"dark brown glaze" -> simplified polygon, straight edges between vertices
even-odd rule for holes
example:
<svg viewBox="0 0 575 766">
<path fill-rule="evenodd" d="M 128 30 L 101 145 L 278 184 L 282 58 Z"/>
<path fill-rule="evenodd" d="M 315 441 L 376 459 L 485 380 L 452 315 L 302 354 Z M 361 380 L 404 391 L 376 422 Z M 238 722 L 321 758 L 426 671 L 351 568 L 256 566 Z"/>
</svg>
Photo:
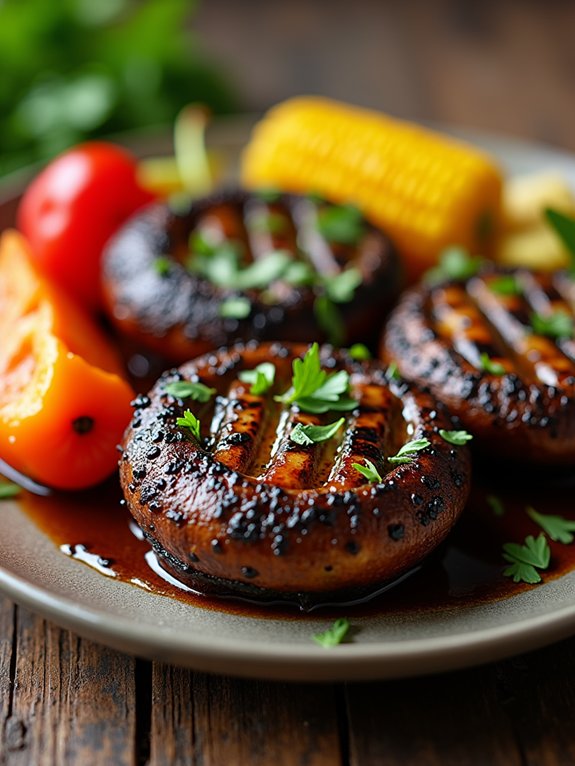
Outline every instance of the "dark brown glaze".
<svg viewBox="0 0 575 766">
<path fill-rule="evenodd" d="M 568 466 L 575 463 L 575 343 L 573 338 L 556 339 L 536 333 L 530 325 L 534 313 L 545 315 L 561 310 L 573 318 L 575 306 L 575 287 L 572 279 L 562 272 L 554 275 L 536 274 L 522 269 L 511 272 L 490 268 L 464 282 L 448 282 L 432 286 L 424 284 L 406 293 L 391 316 L 381 343 L 381 357 L 388 362 L 395 361 L 403 378 L 429 389 L 451 409 L 474 436 L 474 445 L 490 455 L 537 465 Z M 521 291 L 515 295 L 501 295 L 490 287 L 501 274 L 513 275 Z M 503 375 L 484 371 L 481 360 L 482 353 L 504 368 Z"/>
<path fill-rule="evenodd" d="M 307 607 L 316 602 L 348 600 L 408 572 L 443 541 L 463 508 L 469 487 L 470 465 L 467 448 L 450 446 L 437 431 L 454 427 L 444 408 L 430 396 L 388 380 L 378 364 L 357 362 L 325 345 L 322 349 L 322 366 L 331 369 L 347 369 L 358 406 L 352 412 L 312 416 L 276 402 L 273 395 L 285 392 L 290 386 L 293 359 L 304 356 L 306 346 L 250 343 L 206 355 L 164 374 L 149 395 L 138 398 L 132 423 L 124 439 L 119 479 L 130 511 L 167 569 L 199 592 L 237 593 L 264 600 L 286 599 Z M 203 425 L 201 448 L 187 437 L 175 421 L 191 403 L 177 400 L 165 392 L 167 383 L 180 379 L 199 381 L 219 391 L 213 404 L 192 406 Z M 330 441 L 303 447 L 289 441 L 289 433 L 297 422 L 329 423 L 344 413 L 348 424 Z M 264 397 L 251 396 L 248 385 L 238 381 L 238 372 L 268 360 L 276 365 L 276 383 Z M 425 437 L 432 443 L 409 463 L 393 467 L 385 458 L 395 455 L 404 442 Z M 384 473 L 382 482 L 368 483 L 350 463 L 365 458 L 372 460 Z"/>
<path fill-rule="evenodd" d="M 337 304 L 345 330 L 344 345 L 375 336 L 398 293 L 400 281 L 399 260 L 387 236 L 365 221 L 362 235 L 356 246 L 330 243 L 321 236 L 315 224 L 319 210 L 330 206 L 326 203 L 292 195 L 281 195 L 269 203 L 253 194 L 237 190 L 224 192 L 192 203 L 185 213 L 173 212 L 167 205 L 154 205 L 131 219 L 112 240 L 104 254 L 103 283 L 109 316 L 122 335 L 175 363 L 181 363 L 199 354 L 236 341 L 259 340 L 289 340 L 302 343 L 326 339 L 326 334 L 318 325 L 313 303 L 322 290 L 317 286 L 294 286 L 280 280 L 262 289 L 239 290 L 219 287 L 185 267 L 190 255 L 190 237 L 198 232 L 214 241 L 239 245 L 245 267 L 273 251 L 287 252 L 294 260 L 310 264 L 320 276 L 334 276 L 349 267 L 357 267 L 363 279 L 350 302 Z M 251 304 L 250 315 L 244 319 L 222 318 L 219 311 L 225 298 L 239 295 L 247 297 Z M 159 256 L 168 256 L 171 268 L 161 275 L 153 264 Z M 257 223 L 267 216 L 277 223 L 270 232 Z"/>
</svg>

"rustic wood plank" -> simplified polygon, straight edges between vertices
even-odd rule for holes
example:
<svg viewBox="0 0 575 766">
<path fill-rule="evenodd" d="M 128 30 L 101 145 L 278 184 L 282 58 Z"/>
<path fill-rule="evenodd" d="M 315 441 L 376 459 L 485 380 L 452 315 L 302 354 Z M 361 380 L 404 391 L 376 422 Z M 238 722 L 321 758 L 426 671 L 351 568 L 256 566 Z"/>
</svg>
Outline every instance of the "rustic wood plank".
<svg viewBox="0 0 575 766">
<path fill-rule="evenodd" d="M 575 150 L 575 139 L 571 126 L 575 119 L 575 103 L 572 97 L 573 47 L 567 40 L 575 22 L 575 7 L 570 3 L 555 2 L 543 3 L 504 2 L 498 3 L 461 3 L 445 0 L 430 3 L 424 0 L 400 4 L 403 23 L 411 32 L 411 50 L 427 96 L 429 118 L 496 131 L 556 144 Z"/>
<path fill-rule="evenodd" d="M 7 722 L 11 716 L 13 696 L 15 650 L 14 652 L 15 639 L 14 635 L 15 605 L 8 599 L 0 596 L 0 742 L 5 741 Z M 3 763 L 3 754 L 4 747 L 0 746 L 0 763 Z"/>
<path fill-rule="evenodd" d="M 150 766 L 175 766 L 192 762 L 208 766 L 221 766 L 225 764 L 245 764 L 251 766 L 335 766 L 342 762 L 334 687 L 327 685 L 308 685 L 248 681 L 193 673 L 157 663 L 153 671 L 153 694 Z"/>
<path fill-rule="evenodd" d="M 51 766 L 55 764 L 76 764 L 133 766 L 135 750 L 134 660 L 84 640 L 52 625 L 24 609 L 18 608 L 16 623 L 15 683 L 10 712 L 1 736 L 0 749 L 8 766 Z"/>
<path fill-rule="evenodd" d="M 575 639 L 571 639 L 542 650 L 510 660 L 497 666 L 498 680 L 501 702 L 514 728 L 519 745 L 523 754 L 525 766 L 560 766 L 575 763 L 575 734 L 573 724 L 575 717 Z"/>
<path fill-rule="evenodd" d="M 497 679 L 492 665 L 484 668 L 432 677 L 373 684 L 356 684 L 348 686 L 348 712 L 350 724 L 350 766 L 402 766 L 413 763 L 437 766 L 522 766 L 521 753 L 515 742 L 513 730 L 497 699 Z"/>
</svg>

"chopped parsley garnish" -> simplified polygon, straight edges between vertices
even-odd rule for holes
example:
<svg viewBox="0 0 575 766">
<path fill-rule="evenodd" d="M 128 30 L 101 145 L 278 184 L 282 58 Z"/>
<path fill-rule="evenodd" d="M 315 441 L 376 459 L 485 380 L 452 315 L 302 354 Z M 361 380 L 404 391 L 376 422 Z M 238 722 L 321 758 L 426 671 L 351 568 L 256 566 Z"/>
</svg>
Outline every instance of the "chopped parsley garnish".
<svg viewBox="0 0 575 766">
<path fill-rule="evenodd" d="M 530 319 L 531 325 L 535 333 L 557 339 L 573 337 L 574 329 L 573 317 L 564 310 L 559 309 L 547 315 L 544 315 L 536 313 L 532 314 Z"/>
<path fill-rule="evenodd" d="M 351 626 L 349 620 L 346 618 L 338 618 L 333 624 L 333 625 L 324 631 L 313 635 L 313 640 L 324 648 L 331 648 L 340 644 L 346 636 Z"/>
<path fill-rule="evenodd" d="M 327 295 L 318 295 L 314 302 L 314 314 L 319 327 L 325 332 L 329 343 L 335 346 L 339 346 L 344 342 L 346 333 L 345 326 L 340 311 Z"/>
<path fill-rule="evenodd" d="M 357 463 L 353 463 L 352 466 L 370 482 L 381 482 L 383 479 L 373 462 L 366 458 L 364 458 L 364 465 Z"/>
<path fill-rule="evenodd" d="M 249 316 L 251 309 L 251 303 L 248 298 L 241 296 L 226 298 L 220 305 L 219 310 L 219 314 L 221 318 L 243 319 Z"/>
<path fill-rule="evenodd" d="M 5 499 L 10 499 L 17 496 L 20 493 L 21 489 L 19 486 L 14 483 L 6 481 L 0 481 L 0 500 Z"/>
<path fill-rule="evenodd" d="M 304 261 L 299 261 L 291 260 L 284 272 L 282 277 L 284 281 L 293 286 L 313 285 L 316 279 L 316 272 L 310 264 Z"/>
<path fill-rule="evenodd" d="M 485 498 L 487 503 L 496 517 L 502 517 L 505 513 L 505 507 L 502 501 L 498 496 L 493 495 L 489 495 Z"/>
<path fill-rule="evenodd" d="M 505 374 L 506 370 L 504 366 L 500 363 L 492 360 L 487 353 L 483 352 L 480 356 L 480 369 L 496 376 L 501 376 Z"/>
<path fill-rule="evenodd" d="M 180 399 L 190 398 L 203 403 L 207 403 L 216 392 L 216 388 L 211 388 L 199 382 L 183 381 L 175 381 L 165 385 L 165 392 L 174 397 Z"/>
<path fill-rule="evenodd" d="M 430 441 L 426 438 L 415 440 L 413 440 L 403 445 L 396 455 L 388 458 L 388 461 L 394 464 L 403 464 L 411 462 L 416 457 L 418 452 L 426 448 L 430 445 Z"/>
<path fill-rule="evenodd" d="M 348 349 L 348 353 L 351 358 L 357 361 L 365 361 L 371 359 L 372 355 L 370 351 L 367 346 L 361 343 L 355 343 Z"/>
<path fill-rule="evenodd" d="M 317 217 L 317 227 L 319 232 L 327 241 L 340 244 L 349 245 L 356 245 L 363 235 L 365 230 L 365 224 L 361 211 L 353 205 L 344 205 L 338 206 L 334 205 L 332 206 L 327 206 L 319 211 Z"/>
<path fill-rule="evenodd" d="M 439 434 L 444 440 L 453 445 L 460 446 L 465 445 L 469 441 L 473 439 L 473 436 L 464 430 L 455 430 L 447 431 L 449 430 L 440 429 Z"/>
<path fill-rule="evenodd" d="M 256 232 L 274 234 L 281 234 L 286 232 L 288 225 L 288 219 L 281 213 L 273 211 L 260 211 L 249 218 L 249 226 Z"/>
<path fill-rule="evenodd" d="M 335 303 L 345 303 L 349 302 L 353 299 L 356 288 L 362 283 L 362 276 L 360 270 L 354 267 L 350 267 L 335 275 L 323 278 L 323 282 L 327 297 Z"/>
<path fill-rule="evenodd" d="M 521 286 L 515 276 L 511 274 L 502 275 L 495 278 L 488 283 L 489 289 L 496 294 L 507 296 L 514 296 L 521 295 L 523 291 Z"/>
<path fill-rule="evenodd" d="M 512 577 L 514 582 L 524 582 L 530 584 L 535 584 L 541 582 L 541 576 L 537 570 L 544 570 L 548 568 L 550 561 L 550 549 L 546 536 L 542 533 L 536 538 L 530 535 L 525 538 L 524 544 L 510 543 L 503 544 L 503 558 L 511 564 L 504 569 L 503 575 Z"/>
<path fill-rule="evenodd" d="M 386 372 L 386 376 L 388 380 L 392 380 L 396 381 L 400 380 L 401 376 L 399 372 L 398 366 L 396 362 L 392 361 L 387 368 Z"/>
<path fill-rule="evenodd" d="M 290 434 L 290 440 L 295 443 L 302 446 L 308 446 L 315 443 L 326 441 L 333 437 L 346 421 L 343 417 L 338 420 L 325 426 L 321 426 L 297 423 Z"/>
<path fill-rule="evenodd" d="M 566 248 L 570 255 L 571 264 L 569 269 L 572 273 L 575 272 L 575 219 L 572 218 L 554 209 L 548 208 L 544 212 L 547 220 Z"/>
<path fill-rule="evenodd" d="M 481 268 L 484 262 L 482 258 L 476 256 L 472 256 L 463 248 L 454 246 L 446 249 L 441 254 L 438 265 L 427 272 L 425 276 L 425 281 L 431 284 L 435 284 L 445 280 L 464 281 L 475 275 Z"/>
<path fill-rule="evenodd" d="M 272 188 L 262 188 L 253 191 L 254 195 L 258 197 L 260 200 L 269 204 L 272 204 L 278 201 L 282 197 L 282 192 L 276 189 Z"/>
<path fill-rule="evenodd" d="M 318 344 L 314 343 L 306 353 L 303 359 L 295 359 L 292 366 L 293 372 L 291 388 L 283 395 L 275 399 L 285 404 L 296 404 L 304 411 L 317 414 L 326 412 L 330 410 L 342 411 L 351 410 L 357 406 L 357 402 L 348 396 L 349 386 L 349 374 L 344 370 L 332 373 L 328 373 L 321 369 Z"/>
<path fill-rule="evenodd" d="M 538 513 L 534 508 L 528 507 L 526 510 L 529 517 L 543 529 L 543 530 L 553 541 L 568 544 L 572 543 L 575 538 L 573 532 L 575 532 L 575 520 L 567 519 L 557 515 L 551 515 Z"/>
<path fill-rule="evenodd" d="M 276 250 L 268 253 L 244 268 L 239 268 L 234 277 L 233 287 L 240 290 L 244 289 L 259 289 L 267 287 L 273 282 L 282 278 L 292 262 L 292 257 L 286 251 L 280 250 Z"/>
<path fill-rule="evenodd" d="M 191 437 L 199 444 L 201 440 L 201 427 L 200 420 L 188 409 L 184 411 L 184 417 L 178 417 L 176 421 L 176 425 L 189 430 Z"/>
<path fill-rule="evenodd" d="M 168 275 L 171 269 L 171 260 L 168 256 L 164 255 L 160 255 L 155 257 L 153 261 L 153 265 L 154 269 L 159 276 L 163 277 Z"/>
<path fill-rule="evenodd" d="M 262 362 L 255 369 L 241 371 L 238 376 L 241 381 L 251 384 L 250 393 L 256 396 L 261 395 L 268 391 L 274 383 L 276 370 L 275 366 L 269 362 Z"/>
</svg>

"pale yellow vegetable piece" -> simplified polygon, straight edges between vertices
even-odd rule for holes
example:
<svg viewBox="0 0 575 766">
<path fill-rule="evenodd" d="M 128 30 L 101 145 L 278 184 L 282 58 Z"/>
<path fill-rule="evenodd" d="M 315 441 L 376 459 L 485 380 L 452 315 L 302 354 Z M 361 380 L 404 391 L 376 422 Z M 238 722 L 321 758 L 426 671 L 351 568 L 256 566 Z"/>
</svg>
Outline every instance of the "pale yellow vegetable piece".
<svg viewBox="0 0 575 766">
<path fill-rule="evenodd" d="M 538 270 L 550 271 L 568 266 L 570 262 L 570 258 L 568 252 L 550 226 L 542 223 L 540 225 L 520 231 L 510 233 L 502 237 L 498 244 L 497 261 L 505 266 L 513 267 L 522 266 Z"/>
<path fill-rule="evenodd" d="M 558 172 L 547 171 L 539 173 L 514 177 L 506 181 L 503 188 L 502 207 L 502 228 L 508 231 L 525 229 L 542 224 L 544 208 L 553 208 L 568 214 L 575 214 L 575 197 L 572 190 L 564 177 Z"/>
</svg>

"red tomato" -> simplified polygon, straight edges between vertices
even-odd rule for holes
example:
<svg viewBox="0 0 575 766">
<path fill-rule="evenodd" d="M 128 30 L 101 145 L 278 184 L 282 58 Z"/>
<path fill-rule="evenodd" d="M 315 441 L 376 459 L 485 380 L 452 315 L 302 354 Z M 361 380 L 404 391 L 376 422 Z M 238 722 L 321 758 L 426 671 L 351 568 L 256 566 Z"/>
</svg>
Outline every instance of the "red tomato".
<svg viewBox="0 0 575 766">
<path fill-rule="evenodd" d="M 18 211 L 18 226 L 30 243 L 34 258 L 39 268 L 89 309 L 97 309 L 101 304 L 100 260 L 105 243 L 120 225 L 138 209 L 153 200 L 154 196 L 138 184 L 136 160 L 125 150 L 118 146 L 103 142 L 89 142 L 70 149 L 51 162 L 29 185 L 22 198 Z"/>
</svg>

